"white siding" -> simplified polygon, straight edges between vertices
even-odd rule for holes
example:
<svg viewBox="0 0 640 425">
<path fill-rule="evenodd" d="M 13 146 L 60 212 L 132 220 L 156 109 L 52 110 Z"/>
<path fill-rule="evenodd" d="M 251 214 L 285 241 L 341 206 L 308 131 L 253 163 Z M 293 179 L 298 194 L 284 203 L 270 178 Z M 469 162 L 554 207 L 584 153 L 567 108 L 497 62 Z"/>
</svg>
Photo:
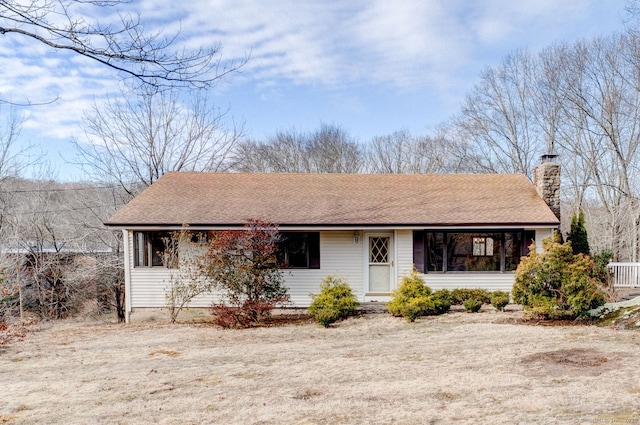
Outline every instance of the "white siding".
<svg viewBox="0 0 640 425">
<path fill-rule="evenodd" d="M 170 282 L 170 270 L 163 267 L 137 267 L 132 269 L 131 274 L 132 283 L 131 292 L 131 304 L 133 308 L 140 307 L 162 307 L 166 306 L 165 290 Z"/>
<path fill-rule="evenodd" d="M 464 273 L 428 273 L 422 275 L 427 285 L 434 290 L 442 289 L 471 288 L 480 288 L 492 291 L 499 290 L 509 292 L 511 291 L 515 278 L 515 274 L 511 272 L 499 273 L 476 273 L 466 272 Z"/>
<path fill-rule="evenodd" d="M 180 257 L 181 267 L 188 267 L 188 261 L 192 258 L 202 255 L 206 252 L 208 245 L 204 244 L 195 244 L 190 242 L 185 244 L 180 244 Z M 218 294 L 214 293 L 207 293 L 199 296 L 193 299 L 189 305 L 191 307 L 199 307 L 208 308 L 215 302 L 219 302 L 220 298 Z M 189 277 L 189 272 L 187 270 L 184 275 L 187 280 Z M 169 273 L 177 273 L 177 270 L 173 270 Z"/>
<path fill-rule="evenodd" d="M 365 262 L 367 257 L 364 235 L 360 232 L 358 244 L 354 243 L 354 231 L 325 231 L 320 233 L 320 269 L 291 269 L 283 271 L 285 280 L 293 305 L 300 307 L 308 306 L 311 301 L 310 294 L 319 292 L 320 283 L 326 276 L 333 275 L 343 278 L 347 281 L 360 301 L 365 301 L 365 273 L 367 269 Z M 164 307 L 166 303 L 165 291 L 171 281 L 172 270 L 160 267 L 133 267 L 133 255 L 130 255 L 127 264 L 131 281 L 130 307 Z M 477 288 L 510 291 L 514 281 L 514 273 L 430 273 L 423 275 L 427 284 L 434 289 Z M 392 284 L 392 290 L 397 287 L 397 283 L 413 270 L 413 234 L 411 230 L 395 230 L 394 248 L 396 285 Z M 218 297 L 213 294 L 199 297 L 191 303 L 191 307 L 209 307 Z M 537 229 L 535 234 L 537 251 L 542 249 L 542 239 L 552 234 L 552 229 Z M 129 252 L 133 254 L 133 238 L 129 231 Z"/>
<path fill-rule="evenodd" d="M 166 306 L 165 289 L 170 281 L 170 270 L 163 267 L 134 267 L 133 259 L 134 255 L 133 242 L 133 236 L 132 232 L 128 232 L 129 257 L 126 265 L 129 269 L 129 275 L 131 280 L 130 297 L 130 304 L 132 308 L 143 307 L 162 307 Z"/>
<path fill-rule="evenodd" d="M 536 229 L 535 234 L 535 238 L 536 252 L 539 253 L 543 253 L 543 240 L 546 238 L 553 236 L 554 230 L 556 229 L 551 228 L 549 229 Z"/>
<path fill-rule="evenodd" d="M 396 268 L 397 272 L 397 279 L 396 283 L 399 284 L 403 277 L 409 275 L 412 271 L 414 266 L 413 261 L 413 230 L 396 230 L 396 250 L 397 258 L 396 256 L 397 266 Z"/>
<path fill-rule="evenodd" d="M 294 269 L 284 270 L 285 283 L 289 289 L 289 294 L 294 305 L 302 307 L 309 305 L 311 301 L 310 294 L 319 292 L 319 288 L 322 281 L 326 276 L 333 275 L 343 278 L 348 282 L 357 298 L 361 301 L 364 297 L 363 260 L 363 242 L 361 234 L 357 244 L 354 243 L 354 231 L 349 231 L 320 232 L 320 269 Z"/>
<path fill-rule="evenodd" d="M 168 269 L 164 267 L 133 267 L 133 255 L 130 255 L 128 263 L 131 281 L 131 308 L 161 308 L 167 305 L 166 293 L 172 281 L 172 277 L 178 274 L 178 269 Z M 205 247 L 189 243 L 187 247 L 180 245 L 180 260 L 183 264 L 190 256 L 195 255 L 202 251 Z M 215 293 L 198 297 L 191 302 L 190 307 L 209 307 L 214 301 L 219 300 Z M 133 238 L 131 232 L 129 234 L 129 252 L 133 254 Z"/>
<path fill-rule="evenodd" d="M 320 269 L 295 269 L 283 270 L 285 283 L 288 288 L 292 303 L 296 306 L 303 307 L 308 306 L 311 301 L 310 294 L 319 292 L 320 283 L 327 275 L 334 275 L 346 279 L 359 299 L 363 299 L 364 295 L 363 282 L 363 243 L 361 238 L 356 245 L 353 238 L 354 231 L 320 232 Z M 128 263 L 131 280 L 131 307 L 136 308 L 148 307 L 155 308 L 166 306 L 166 291 L 171 281 L 171 273 L 177 271 L 159 267 L 133 267 L 133 259 L 131 254 Z M 213 301 L 218 299 L 216 294 L 199 297 L 192 301 L 190 307 L 209 307 Z M 129 237 L 130 252 L 133 252 L 133 238 Z"/>
</svg>

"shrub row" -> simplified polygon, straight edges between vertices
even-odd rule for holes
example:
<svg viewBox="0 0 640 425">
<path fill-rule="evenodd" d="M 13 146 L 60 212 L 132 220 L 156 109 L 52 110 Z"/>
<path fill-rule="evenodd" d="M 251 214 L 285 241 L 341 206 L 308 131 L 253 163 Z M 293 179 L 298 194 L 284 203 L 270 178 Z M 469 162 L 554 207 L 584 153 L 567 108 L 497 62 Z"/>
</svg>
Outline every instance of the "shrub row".
<svg viewBox="0 0 640 425">
<path fill-rule="evenodd" d="M 481 301 L 482 304 L 486 304 L 490 303 L 490 293 L 487 289 L 475 288 L 472 289 L 468 288 L 456 288 L 451 291 L 451 297 L 453 305 L 463 305 L 465 301 L 473 298 L 474 299 Z"/>
<path fill-rule="evenodd" d="M 476 312 L 481 308 L 483 304 L 490 304 L 499 311 L 503 311 L 505 306 L 509 303 L 509 293 L 502 291 L 495 291 L 489 292 L 488 290 L 479 288 L 457 288 L 451 291 L 452 304 L 457 305 L 463 305 L 467 311 Z"/>
<path fill-rule="evenodd" d="M 387 305 L 387 310 L 395 316 L 401 316 L 412 322 L 421 316 L 436 315 L 442 314 L 448 311 L 451 305 L 464 305 L 466 312 L 477 312 L 485 304 L 491 303 L 496 309 L 501 310 L 509 303 L 509 293 L 501 291 L 490 292 L 484 289 L 477 289 L 461 288 L 450 291 L 445 289 L 434 291 L 426 285 L 424 279 L 415 271 L 408 276 L 404 277 L 399 287 L 392 295 L 392 300 Z"/>
</svg>

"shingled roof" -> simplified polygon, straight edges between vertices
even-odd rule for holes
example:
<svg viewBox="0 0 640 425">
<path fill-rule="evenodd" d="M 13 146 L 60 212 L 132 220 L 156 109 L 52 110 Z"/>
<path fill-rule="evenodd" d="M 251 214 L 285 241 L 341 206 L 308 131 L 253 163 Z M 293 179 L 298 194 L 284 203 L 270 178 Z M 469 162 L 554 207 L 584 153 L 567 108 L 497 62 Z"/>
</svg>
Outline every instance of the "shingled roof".
<svg viewBox="0 0 640 425">
<path fill-rule="evenodd" d="M 215 227 L 241 225 L 248 219 L 260 219 L 282 226 L 417 226 L 558 225 L 557 219 L 524 175 L 488 174 L 330 174 L 242 173 L 214 173 L 175 172 L 166 174 L 116 213 L 104 224 L 116 227 L 163 226 L 179 226 L 183 224 Z"/>
</svg>

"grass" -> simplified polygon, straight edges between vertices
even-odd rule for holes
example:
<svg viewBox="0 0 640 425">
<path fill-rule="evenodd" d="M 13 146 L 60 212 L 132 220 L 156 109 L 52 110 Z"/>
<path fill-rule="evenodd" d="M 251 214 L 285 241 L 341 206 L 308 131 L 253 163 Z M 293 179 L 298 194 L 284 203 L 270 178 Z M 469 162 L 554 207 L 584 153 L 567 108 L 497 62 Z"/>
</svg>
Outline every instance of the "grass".
<svg viewBox="0 0 640 425">
<path fill-rule="evenodd" d="M 442 316 L 422 318 L 413 323 L 386 315 L 367 315 L 349 319 L 327 329 L 311 323 L 240 330 L 223 330 L 197 323 L 171 325 L 158 321 L 128 325 L 64 322 L 43 325 L 41 329 L 3 347 L 0 357 L 0 423 L 21 424 L 189 424 L 212 423 L 249 424 L 427 424 L 431 423 L 564 424 L 628 423 L 627 418 L 639 418 L 638 387 L 640 380 L 640 333 L 593 326 L 522 326 L 518 321 L 520 313 L 483 311 L 478 314 L 449 313 Z"/>
</svg>

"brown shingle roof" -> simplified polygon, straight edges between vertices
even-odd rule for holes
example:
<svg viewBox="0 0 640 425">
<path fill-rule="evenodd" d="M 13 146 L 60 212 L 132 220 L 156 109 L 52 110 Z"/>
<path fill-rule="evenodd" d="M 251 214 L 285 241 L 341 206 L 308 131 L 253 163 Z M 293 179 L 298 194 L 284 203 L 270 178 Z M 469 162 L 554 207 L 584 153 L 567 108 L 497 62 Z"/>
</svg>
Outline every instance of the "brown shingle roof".
<svg viewBox="0 0 640 425">
<path fill-rule="evenodd" d="M 295 174 L 273 173 L 211 173 L 175 172 L 165 175 L 112 216 L 106 224 L 112 226 L 163 226 L 188 224 L 194 226 L 218 226 L 242 224 L 248 219 L 259 219 L 284 226 L 291 225 L 397 225 L 412 226 L 483 225 L 558 224 L 557 219 L 524 175 L 487 174 L 403 174 Z"/>
</svg>

